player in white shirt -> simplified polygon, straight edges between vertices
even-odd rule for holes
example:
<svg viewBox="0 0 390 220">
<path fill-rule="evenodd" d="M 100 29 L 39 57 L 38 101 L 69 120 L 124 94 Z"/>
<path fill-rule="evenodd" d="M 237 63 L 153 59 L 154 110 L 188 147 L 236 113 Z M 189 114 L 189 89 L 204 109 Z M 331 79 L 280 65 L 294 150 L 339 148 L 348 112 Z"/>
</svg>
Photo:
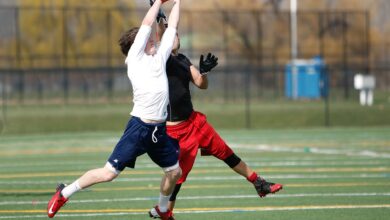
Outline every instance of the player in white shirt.
<svg viewBox="0 0 390 220">
<path fill-rule="evenodd" d="M 168 27 L 164 35 L 159 48 L 157 50 L 151 37 L 152 27 L 161 5 L 168 0 L 156 0 L 143 19 L 141 27 L 131 29 L 124 34 L 119 41 L 122 53 L 126 56 L 127 72 L 133 88 L 133 99 L 134 105 L 130 119 L 124 132 L 104 167 L 88 171 L 73 183 L 67 186 L 60 184 L 47 207 L 48 215 L 51 219 L 74 193 L 98 183 L 113 181 L 126 167 L 134 168 L 137 156 L 147 153 L 154 163 L 160 166 L 165 172 L 161 182 L 159 204 L 152 209 L 162 220 L 174 220 L 172 213 L 168 208 L 168 202 L 177 181 L 181 175 L 181 170 L 178 163 L 179 148 L 178 143 L 167 135 L 165 123 L 167 115 L 167 107 L 169 99 L 168 82 L 166 74 L 166 62 L 170 55 L 176 35 L 180 12 L 180 0 L 173 0 L 173 5 L 168 23 Z"/>
</svg>

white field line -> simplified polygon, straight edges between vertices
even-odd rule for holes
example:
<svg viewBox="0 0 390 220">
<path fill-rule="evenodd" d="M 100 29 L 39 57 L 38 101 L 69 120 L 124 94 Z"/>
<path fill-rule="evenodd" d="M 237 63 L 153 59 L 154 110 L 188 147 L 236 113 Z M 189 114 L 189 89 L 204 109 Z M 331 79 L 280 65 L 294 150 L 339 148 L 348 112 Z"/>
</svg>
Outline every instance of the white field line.
<svg viewBox="0 0 390 220">
<path fill-rule="evenodd" d="M 261 157 L 257 158 L 245 158 L 245 162 L 257 162 L 266 163 L 270 162 L 274 163 L 278 163 L 282 162 L 286 163 L 303 162 L 312 162 L 317 163 L 322 162 L 324 163 L 329 162 L 333 162 L 337 161 L 343 163 L 341 162 L 349 161 L 352 163 L 355 161 L 363 161 L 359 158 L 348 158 L 347 161 L 345 157 L 331 156 L 323 157 L 319 158 L 313 157 L 309 154 L 306 156 L 290 156 L 287 158 L 283 158 L 283 160 L 272 158 L 265 158 Z M 58 166 L 69 165 L 97 165 L 102 164 L 104 165 L 106 161 L 100 162 L 99 160 L 98 162 L 89 160 L 85 161 L 71 161 L 57 161 L 51 162 L 39 161 L 39 163 L 35 162 L 30 162 L 24 163 L 20 161 L 17 163 L 12 163 L 12 164 L 4 162 L 4 164 L 0 164 L 0 168 L 14 167 L 37 166 L 50 166 L 54 165 Z M 146 165 L 151 164 L 150 158 L 142 156 L 137 159 L 137 165 Z M 196 164 L 209 164 L 211 160 L 204 160 L 202 159 L 198 161 L 197 160 Z M 216 163 L 223 163 L 218 160 L 216 160 Z M 214 158 L 212 157 L 203 157 L 206 158 Z M 199 156 L 198 156 L 198 158 L 204 158 Z M 236 147 L 235 149 L 241 149 Z M 254 150 L 249 147 L 252 151 Z"/>
<path fill-rule="evenodd" d="M 360 174 L 355 174 L 333 175 L 322 174 L 304 175 L 297 174 L 275 175 L 271 175 L 263 176 L 267 179 L 334 179 L 357 178 L 390 178 L 390 174 L 378 174 L 362 173 Z M 197 181 L 222 181 L 231 180 L 244 181 L 244 178 L 238 175 L 230 176 L 212 176 L 206 177 L 208 176 L 198 177 L 188 177 L 188 181 L 192 182 Z M 58 184 L 60 181 L 40 180 L 22 180 L 18 181 L 0 181 L 0 185 L 33 185 L 54 184 Z M 112 182 L 148 182 L 157 181 L 155 182 L 161 181 L 161 177 L 133 178 L 125 178 L 119 177 Z M 70 183 L 75 180 L 61 180 L 65 183 Z"/>
<path fill-rule="evenodd" d="M 307 197 L 382 197 L 382 196 L 386 197 L 390 196 L 390 192 L 386 193 L 328 193 L 290 194 L 280 194 L 272 195 L 272 198 L 286 198 Z M 158 197 L 138 197 L 134 198 L 130 198 L 110 199 L 86 200 L 69 200 L 69 203 L 107 203 L 118 202 L 141 201 L 154 201 L 158 200 Z M 202 200 L 219 199 L 217 200 L 226 199 L 242 199 L 255 198 L 259 198 L 258 195 L 240 195 L 218 196 L 179 196 L 178 200 Z M 6 201 L 0 202 L 0 206 L 13 205 L 30 205 L 47 204 L 47 201 L 37 201 Z"/>
<path fill-rule="evenodd" d="M 342 149 L 320 148 L 309 147 L 307 148 L 298 148 L 278 146 L 259 144 L 261 145 L 236 144 L 230 144 L 235 147 L 232 148 L 260 151 L 277 152 L 281 152 L 304 153 L 312 153 L 319 154 L 334 155 L 357 156 L 361 156 L 377 158 L 390 158 L 390 153 L 379 152 L 370 150 L 362 150 Z"/>
<path fill-rule="evenodd" d="M 386 165 L 390 164 L 390 162 L 382 161 L 320 161 L 290 161 L 288 160 L 284 161 L 262 162 L 257 161 L 253 160 L 243 160 L 247 163 L 254 167 L 282 167 L 288 166 L 292 167 L 317 166 L 333 166 L 362 165 Z M 0 165 L 0 168 L 29 167 L 60 166 L 88 165 L 99 165 L 104 166 L 105 162 L 100 163 L 92 162 L 86 162 L 78 161 L 76 162 L 47 162 L 27 163 L 5 164 Z M 197 167 L 228 167 L 225 163 L 219 160 L 215 159 L 215 161 L 198 162 L 194 165 Z M 150 161 L 146 161 L 142 163 L 137 163 L 137 169 L 150 168 L 156 168 L 156 165 Z"/>
<path fill-rule="evenodd" d="M 147 213 L 145 212 L 141 212 L 127 213 L 120 212 L 116 213 L 102 213 L 74 214 L 58 214 L 57 213 L 56 218 L 63 217 L 72 217 L 76 218 L 87 217 L 91 217 L 110 216 L 125 216 L 130 215 L 128 216 L 135 215 L 145 215 L 146 217 Z M 39 218 L 46 219 L 48 218 L 47 215 L 22 215 L 18 216 L 0 216 L 0 219 L 26 219 Z"/>
<path fill-rule="evenodd" d="M 373 205 L 335 205 L 313 206 L 296 206 L 274 207 L 246 207 L 214 208 L 203 208 L 181 209 L 176 209 L 175 214 L 192 214 L 215 213 L 223 213 L 250 212 L 273 211 L 291 211 L 314 210 L 321 210 L 344 209 L 371 209 L 386 208 L 390 208 L 390 204 L 377 204 Z M 57 217 L 78 217 L 76 218 L 85 217 L 112 216 L 138 215 L 146 215 L 147 210 L 143 212 L 129 210 L 128 212 L 122 212 L 124 211 L 114 213 L 112 212 L 100 213 L 96 209 L 96 213 L 80 214 L 58 214 Z M 47 218 L 46 215 L 22 215 L 18 216 L 0 216 L 0 219 L 16 219 Z"/>
<path fill-rule="evenodd" d="M 233 149 L 243 149 L 253 151 L 283 152 L 303 153 L 309 153 L 322 154 L 333 155 L 356 156 L 361 156 L 377 158 L 390 158 L 390 154 L 388 153 L 372 151 L 373 150 L 363 150 L 341 149 L 319 148 L 310 147 L 306 148 L 300 148 L 286 147 L 274 145 L 268 145 L 262 144 L 258 145 L 242 144 L 232 143 L 231 145 Z M 253 161 L 253 166 L 257 165 L 262 166 L 283 166 L 285 163 L 300 166 L 310 165 L 311 164 L 304 161 L 312 161 L 319 165 L 323 165 L 317 163 L 320 161 L 332 161 L 333 165 L 337 165 L 339 162 L 334 162 L 335 158 L 304 158 L 300 157 L 298 158 L 289 158 L 289 160 L 280 162 L 276 161 L 276 163 L 274 159 L 268 159 L 272 162 L 258 162 L 261 161 L 268 161 L 267 158 L 259 158 L 259 160 L 245 160 L 250 163 Z M 29 163 L 0 164 L 1 168 L 13 167 L 34 166 L 67 165 L 97 164 L 91 162 L 81 161 L 76 162 L 51 162 Z M 141 160 L 137 162 L 137 165 L 141 165 L 147 167 L 155 167 L 155 165 L 150 163 L 148 160 Z M 345 165 L 363 165 L 368 162 L 356 161 L 348 161 L 350 162 L 345 161 Z M 375 164 L 379 162 L 372 162 L 372 161 L 367 164 Z M 198 166 L 203 166 L 203 163 L 198 163 L 197 162 Z M 341 164 L 343 164 L 344 160 L 340 160 Z"/>
</svg>

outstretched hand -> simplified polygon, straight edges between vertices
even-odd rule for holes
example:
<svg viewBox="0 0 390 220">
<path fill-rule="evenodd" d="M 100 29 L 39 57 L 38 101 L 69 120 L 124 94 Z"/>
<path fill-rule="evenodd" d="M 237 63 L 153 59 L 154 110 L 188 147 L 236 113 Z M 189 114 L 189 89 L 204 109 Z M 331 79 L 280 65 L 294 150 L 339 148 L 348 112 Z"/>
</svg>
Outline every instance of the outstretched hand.
<svg viewBox="0 0 390 220">
<path fill-rule="evenodd" d="M 157 23 L 160 23 L 161 19 L 165 20 L 166 21 L 167 19 L 165 14 L 163 10 L 160 8 L 158 13 L 157 16 L 156 21 L 157 19 Z M 155 0 L 149 0 L 150 6 L 152 6 L 154 4 Z M 167 1 L 167 0 L 163 1 L 161 2 L 163 3 Z"/>
<path fill-rule="evenodd" d="M 150 0 L 150 5 L 152 6 L 155 1 L 156 0 Z M 161 0 L 162 4 L 170 0 Z"/>
<path fill-rule="evenodd" d="M 205 75 L 218 65 L 218 58 L 214 55 L 210 53 L 208 53 L 205 60 L 203 55 L 200 56 L 200 60 L 199 64 L 200 72 L 202 76 Z"/>
</svg>

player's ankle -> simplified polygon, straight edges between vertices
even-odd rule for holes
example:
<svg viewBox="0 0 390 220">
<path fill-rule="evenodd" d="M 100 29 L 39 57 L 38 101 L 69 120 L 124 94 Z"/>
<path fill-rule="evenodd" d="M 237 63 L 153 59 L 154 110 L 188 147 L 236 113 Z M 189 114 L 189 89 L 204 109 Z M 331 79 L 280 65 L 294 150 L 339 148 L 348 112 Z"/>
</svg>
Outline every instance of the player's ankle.
<svg viewBox="0 0 390 220">
<path fill-rule="evenodd" d="M 257 180 L 258 176 L 259 175 L 255 172 L 254 172 L 249 176 L 248 175 L 247 180 L 252 183 L 253 183 Z"/>
</svg>

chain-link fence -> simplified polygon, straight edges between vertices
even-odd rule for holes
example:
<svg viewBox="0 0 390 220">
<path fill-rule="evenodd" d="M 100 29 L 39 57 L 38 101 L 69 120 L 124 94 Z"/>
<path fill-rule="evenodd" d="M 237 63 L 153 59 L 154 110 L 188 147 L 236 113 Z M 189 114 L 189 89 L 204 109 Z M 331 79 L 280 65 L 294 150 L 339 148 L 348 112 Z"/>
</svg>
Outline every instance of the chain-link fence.
<svg viewBox="0 0 390 220">
<path fill-rule="evenodd" d="M 0 33 L 0 85 L 2 96 L 2 103 L 55 102 L 59 103 L 128 100 L 131 95 L 130 84 L 127 79 L 123 56 L 120 53 L 117 41 L 122 33 L 128 28 L 139 25 L 145 10 L 110 8 L 88 8 L 2 7 L 0 11 L 1 28 Z M 189 56 L 196 66 L 200 55 L 211 51 L 219 57 L 219 66 L 209 75 L 210 83 L 210 91 L 205 95 L 193 93 L 195 99 L 222 99 L 228 101 L 247 98 L 252 99 L 285 98 L 285 74 L 286 64 L 291 60 L 290 17 L 288 12 L 245 11 L 205 11 L 183 11 L 179 31 L 181 42 L 181 52 Z M 361 11 L 351 11 L 329 12 L 312 11 L 298 13 L 298 24 L 299 58 L 307 59 L 320 55 L 326 63 L 331 96 L 349 99 L 353 93 L 353 77 L 355 73 L 373 74 L 378 78 L 378 90 L 389 91 L 390 83 L 390 74 L 388 66 L 379 65 L 379 61 L 370 59 L 373 52 L 369 33 L 370 27 L 369 14 Z"/>
</svg>

